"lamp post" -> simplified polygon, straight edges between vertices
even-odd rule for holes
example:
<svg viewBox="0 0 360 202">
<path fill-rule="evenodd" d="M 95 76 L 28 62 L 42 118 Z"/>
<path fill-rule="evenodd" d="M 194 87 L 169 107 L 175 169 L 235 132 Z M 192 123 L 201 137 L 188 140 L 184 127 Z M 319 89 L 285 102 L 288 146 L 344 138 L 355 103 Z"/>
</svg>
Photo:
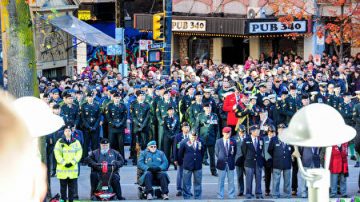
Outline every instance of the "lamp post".
<svg viewBox="0 0 360 202">
<path fill-rule="evenodd" d="M 308 198 L 309 202 L 329 201 L 330 174 L 329 168 L 332 148 L 332 146 L 344 143 L 349 141 L 355 137 L 356 133 L 355 129 L 345 124 L 344 120 L 339 112 L 330 106 L 323 104 L 316 103 L 307 106 L 301 109 L 294 115 L 289 124 L 289 127 L 279 134 L 279 139 L 284 142 L 295 146 L 295 156 L 296 156 L 300 172 L 307 183 L 308 191 Z M 326 147 L 324 168 L 314 168 L 305 170 L 302 163 L 298 149 L 299 146 L 306 147 Z"/>
<path fill-rule="evenodd" d="M 166 45 L 164 49 L 164 66 L 165 68 L 163 72 L 164 75 L 170 75 L 171 57 L 171 51 L 172 33 L 172 0 L 163 0 L 165 3 L 165 41 Z"/>
</svg>

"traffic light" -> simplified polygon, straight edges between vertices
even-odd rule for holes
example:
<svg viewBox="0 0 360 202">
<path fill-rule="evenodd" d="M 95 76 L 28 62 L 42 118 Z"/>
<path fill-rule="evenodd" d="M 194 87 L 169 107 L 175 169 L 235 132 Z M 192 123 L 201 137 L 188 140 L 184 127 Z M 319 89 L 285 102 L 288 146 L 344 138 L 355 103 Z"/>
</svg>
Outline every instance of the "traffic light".
<svg viewBox="0 0 360 202">
<path fill-rule="evenodd" d="M 159 41 L 163 41 L 165 40 L 164 33 L 164 20 L 165 14 L 163 13 L 157 13 L 153 15 L 153 39 Z"/>
</svg>

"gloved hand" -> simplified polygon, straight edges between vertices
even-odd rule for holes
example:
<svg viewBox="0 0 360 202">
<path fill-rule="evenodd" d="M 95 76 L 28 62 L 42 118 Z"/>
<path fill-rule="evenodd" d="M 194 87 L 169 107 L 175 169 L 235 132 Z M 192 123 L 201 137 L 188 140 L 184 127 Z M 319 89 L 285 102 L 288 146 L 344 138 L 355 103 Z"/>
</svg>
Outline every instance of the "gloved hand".
<svg viewBox="0 0 360 202">
<path fill-rule="evenodd" d="M 155 167 L 149 167 L 147 170 L 147 171 L 154 172 L 155 172 Z"/>
<path fill-rule="evenodd" d="M 158 172 L 162 170 L 161 169 L 160 167 L 154 167 L 154 172 Z"/>
<path fill-rule="evenodd" d="M 66 168 L 69 168 L 74 165 L 72 163 L 68 163 L 66 164 L 65 165 Z"/>
</svg>

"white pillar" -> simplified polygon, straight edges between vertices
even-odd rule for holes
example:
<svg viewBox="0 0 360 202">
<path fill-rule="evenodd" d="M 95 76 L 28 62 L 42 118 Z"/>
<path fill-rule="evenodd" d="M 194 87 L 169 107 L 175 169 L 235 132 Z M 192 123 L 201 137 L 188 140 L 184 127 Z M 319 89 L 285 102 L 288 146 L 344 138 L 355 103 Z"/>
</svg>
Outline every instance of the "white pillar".
<svg viewBox="0 0 360 202">
<path fill-rule="evenodd" d="M 83 42 L 77 45 L 77 72 L 78 74 L 82 72 L 81 71 L 82 68 L 87 66 L 88 65 L 87 62 L 87 44 Z"/>
</svg>

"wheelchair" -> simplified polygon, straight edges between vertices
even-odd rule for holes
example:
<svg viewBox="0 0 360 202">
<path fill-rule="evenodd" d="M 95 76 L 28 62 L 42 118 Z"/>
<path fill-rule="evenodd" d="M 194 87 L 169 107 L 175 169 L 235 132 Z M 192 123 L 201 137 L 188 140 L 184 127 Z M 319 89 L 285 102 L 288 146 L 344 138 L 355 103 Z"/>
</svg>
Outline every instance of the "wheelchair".
<svg viewBox="0 0 360 202">
<path fill-rule="evenodd" d="M 140 200 L 147 199 L 147 193 L 145 191 L 145 187 L 144 185 L 140 185 L 139 180 L 143 173 L 143 171 L 138 168 L 137 171 L 137 179 L 138 189 L 138 197 Z M 160 184 L 158 181 L 155 181 L 153 184 L 152 188 L 153 190 L 152 195 L 154 199 L 162 199 L 162 194 Z"/>
</svg>

